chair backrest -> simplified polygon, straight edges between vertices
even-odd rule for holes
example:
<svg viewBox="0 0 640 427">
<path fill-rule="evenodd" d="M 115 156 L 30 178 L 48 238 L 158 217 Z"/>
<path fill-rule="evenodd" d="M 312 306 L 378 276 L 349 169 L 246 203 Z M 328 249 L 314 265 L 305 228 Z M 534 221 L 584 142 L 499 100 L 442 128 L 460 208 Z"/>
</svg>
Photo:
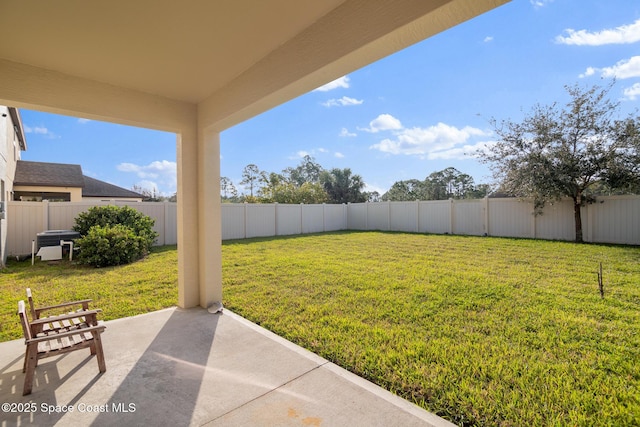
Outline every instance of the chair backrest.
<svg viewBox="0 0 640 427">
<path fill-rule="evenodd" d="M 33 320 L 37 319 L 37 315 L 35 309 L 31 290 L 30 288 L 26 288 L 26 292 L 29 305 L 30 313 L 31 313 L 31 317 Z"/>
<path fill-rule="evenodd" d="M 25 340 L 29 340 L 32 338 L 31 331 L 28 318 L 26 312 L 25 304 L 23 300 L 18 301 L 18 313 L 20 318 Z"/>
</svg>

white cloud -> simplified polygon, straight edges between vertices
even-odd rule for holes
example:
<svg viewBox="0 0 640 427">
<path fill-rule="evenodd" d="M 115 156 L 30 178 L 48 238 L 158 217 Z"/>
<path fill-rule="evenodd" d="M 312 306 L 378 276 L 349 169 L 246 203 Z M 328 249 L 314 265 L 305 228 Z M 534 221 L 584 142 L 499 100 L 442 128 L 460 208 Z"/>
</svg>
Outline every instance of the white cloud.
<svg viewBox="0 0 640 427">
<path fill-rule="evenodd" d="M 559 35 L 555 39 L 556 43 L 571 45 L 581 45 L 596 46 L 612 44 L 628 44 L 640 41 L 640 18 L 632 24 L 619 26 L 613 29 L 607 29 L 597 32 L 589 32 L 586 30 L 581 30 L 577 31 L 572 29 L 565 29 L 566 36 Z"/>
<path fill-rule="evenodd" d="M 339 158 L 343 158 L 345 157 L 344 154 L 340 153 L 341 152 L 336 152 L 335 154 L 334 152 L 334 157 Z"/>
<path fill-rule="evenodd" d="M 311 151 L 303 150 L 298 151 L 293 155 L 288 157 L 289 159 L 294 160 L 301 159 L 308 155 L 312 157 L 313 157 L 319 153 L 323 154 L 324 153 L 329 153 L 329 150 L 321 147 L 320 148 L 316 148 L 309 150 Z"/>
<path fill-rule="evenodd" d="M 349 81 L 350 81 L 349 77 L 345 75 L 345 76 L 339 78 L 335 80 L 317 88 L 313 90 L 315 91 L 319 91 L 324 92 L 339 88 L 349 88 Z"/>
<path fill-rule="evenodd" d="M 55 139 L 60 137 L 58 136 L 43 126 L 30 127 L 25 125 L 23 125 L 24 132 L 27 133 L 31 133 L 39 135 L 43 135 L 45 137 L 51 139 Z"/>
<path fill-rule="evenodd" d="M 368 128 L 357 128 L 360 130 L 372 133 L 376 133 L 380 131 L 391 130 L 398 130 L 403 128 L 401 122 L 396 118 L 389 114 L 380 114 L 377 118 L 371 121 Z"/>
<path fill-rule="evenodd" d="M 530 3 L 536 8 L 540 8 L 545 6 L 553 2 L 555 0 L 530 0 Z"/>
<path fill-rule="evenodd" d="M 347 128 L 342 128 L 339 134 L 340 137 L 356 137 L 357 135 L 356 133 L 350 132 L 349 131 Z"/>
<path fill-rule="evenodd" d="M 466 144 L 460 147 L 455 147 L 450 149 L 429 153 L 426 157 L 431 160 L 441 159 L 442 160 L 461 160 L 473 158 L 478 158 L 477 151 L 484 151 L 493 142 L 489 141 L 482 141 L 474 144 Z"/>
<path fill-rule="evenodd" d="M 78 118 L 78 120 L 77 120 L 79 124 L 85 124 L 89 122 L 91 122 L 91 120 L 89 119 L 82 118 Z"/>
<path fill-rule="evenodd" d="M 488 133 L 480 129 L 468 126 L 461 129 L 442 123 L 426 128 L 415 127 L 408 129 L 403 129 L 395 133 L 395 137 L 386 139 L 369 147 L 386 153 L 395 154 L 415 155 L 431 159 L 446 158 L 462 158 L 462 153 L 474 151 L 473 146 L 467 142 L 472 138 L 479 136 L 487 136 Z"/>
<path fill-rule="evenodd" d="M 610 67 L 598 68 L 588 67 L 585 73 L 580 74 L 579 77 L 582 78 L 594 75 L 596 73 L 600 73 L 603 78 L 612 78 L 625 79 L 629 78 L 640 77 L 640 56 L 634 56 L 627 60 L 622 60 Z"/>
<path fill-rule="evenodd" d="M 630 87 L 624 89 L 623 93 L 624 95 L 624 99 L 633 101 L 640 97 L 640 83 L 636 83 Z"/>
<path fill-rule="evenodd" d="M 172 194 L 176 191 L 177 185 L 176 162 L 163 160 L 150 162 L 148 165 L 139 165 L 132 163 L 122 163 L 116 166 L 118 171 L 130 173 L 135 173 L 137 177 L 143 179 L 137 185 L 150 190 L 156 188 L 161 194 L 166 195 Z"/>
<path fill-rule="evenodd" d="M 359 105 L 363 103 L 363 100 L 359 100 L 345 96 L 341 97 L 343 98 L 337 99 L 331 99 L 321 104 L 324 106 L 329 108 L 335 106 L 348 106 Z"/>
<path fill-rule="evenodd" d="M 485 37 L 483 41 L 486 43 L 490 42 L 494 40 L 494 37 L 492 36 L 489 36 Z"/>
</svg>

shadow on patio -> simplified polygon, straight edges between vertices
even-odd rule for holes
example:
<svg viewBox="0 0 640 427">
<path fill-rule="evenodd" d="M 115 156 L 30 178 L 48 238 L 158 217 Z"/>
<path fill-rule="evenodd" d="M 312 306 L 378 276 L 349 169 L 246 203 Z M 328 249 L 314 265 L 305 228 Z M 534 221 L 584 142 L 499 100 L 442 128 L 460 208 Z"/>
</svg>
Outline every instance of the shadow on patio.
<svg viewBox="0 0 640 427">
<path fill-rule="evenodd" d="M 263 329 L 228 311 L 223 314 L 211 314 L 200 308 L 186 310 L 173 308 L 138 316 L 106 322 L 107 329 L 103 336 L 107 372 L 99 375 L 96 362 L 86 350 L 42 361 L 36 370 L 33 394 L 22 397 L 24 343 L 22 339 L 0 344 L 0 403 L 7 403 L 0 414 L 1 425 L 74 426 L 168 425 L 273 426 L 323 426 L 424 425 L 445 426 L 450 424 L 412 404 Z"/>
</svg>

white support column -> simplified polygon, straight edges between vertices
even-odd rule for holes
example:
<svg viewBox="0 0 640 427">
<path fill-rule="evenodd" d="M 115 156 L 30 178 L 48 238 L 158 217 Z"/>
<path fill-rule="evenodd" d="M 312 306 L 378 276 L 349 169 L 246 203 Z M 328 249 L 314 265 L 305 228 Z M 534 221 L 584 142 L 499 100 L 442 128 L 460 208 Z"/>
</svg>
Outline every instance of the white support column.
<svg viewBox="0 0 640 427">
<path fill-rule="evenodd" d="M 197 130 L 194 125 L 192 129 L 183 129 L 181 133 L 177 135 L 177 242 L 178 252 L 178 306 L 184 308 L 194 307 L 200 305 L 199 289 L 198 202 L 198 169 L 197 165 L 198 149 Z"/>
<path fill-rule="evenodd" d="M 222 263 L 221 259 L 222 245 L 220 179 L 220 134 L 212 130 L 199 129 L 198 136 L 198 216 L 199 244 L 199 306 L 206 308 L 213 304 L 222 302 Z"/>
<path fill-rule="evenodd" d="M 205 308 L 222 300 L 221 247 L 222 238 L 221 225 L 219 138 L 219 133 L 197 129 L 194 125 L 192 129 L 187 129 L 178 135 L 178 264 L 179 306 L 184 308 L 200 306 Z"/>
</svg>

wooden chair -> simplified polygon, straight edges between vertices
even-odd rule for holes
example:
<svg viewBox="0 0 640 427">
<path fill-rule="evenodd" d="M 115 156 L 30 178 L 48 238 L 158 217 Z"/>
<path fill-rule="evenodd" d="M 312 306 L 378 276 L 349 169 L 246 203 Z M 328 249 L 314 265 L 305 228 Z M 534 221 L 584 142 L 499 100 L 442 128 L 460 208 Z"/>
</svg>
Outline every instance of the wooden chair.
<svg viewBox="0 0 640 427">
<path fill-rule="evenodd" d="M 100 334 L 105 330 L 105 326 L 88 322 L 87 318 L 95 318 L 97 311 L 93 310 L 84 311 L 80 317 L 77 312 L 59 316 L 52 316 L 41 319 L 37 319 L 30 323 L 28 319 L 24 301 L 20 300 L 18 304 L 18 312 L 24 333 L 26 348 L 23 370 L 25 377 L 23 389 L 23 395 L 31 394 L 35 369 L 40 359 L 54 356 L 85 348 L 89 348 L 92 355 L 96 355 L 100 373 L 106 372 L 106 367 Z M 76 319 L 74 326 L 59 328 L 53 326 L 57 324 L 63 324 L 71 319 Z M 47 333 L 33 334 L 33 330 L 44 331 L 44 324 L 48 324 Z M 86 320 L 81 323 L 80 319 Z"/>
<path fill-rule="evenodd" d="M 74 314 L 81 317 L 74 317 L 56 322 L 52 322 L 32 324 L 32 335 L 35 336 L 41 333 L 47 334 L 61 330 L 59 329 L 71 330 L 81 323 L 88 322 L 94 326 L 98 324 L 97 319 L 95 314 L 102 311 L 99 309 L 94 309 L 95 313 L 86 315 L 89 310 L 89 304 L 93 301 L 89 299 L 67 302 L 51 306 L 36 307 L 32 296 L 32 292 L 30 288 L 26 288 L 27 298 L 32 321 L 44 318 L 44 314 L 48 311 L 60 314 L 59 312 L 70 307 L 79 307 L 75 310 L 67 314 Z"/>
</svg>

